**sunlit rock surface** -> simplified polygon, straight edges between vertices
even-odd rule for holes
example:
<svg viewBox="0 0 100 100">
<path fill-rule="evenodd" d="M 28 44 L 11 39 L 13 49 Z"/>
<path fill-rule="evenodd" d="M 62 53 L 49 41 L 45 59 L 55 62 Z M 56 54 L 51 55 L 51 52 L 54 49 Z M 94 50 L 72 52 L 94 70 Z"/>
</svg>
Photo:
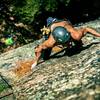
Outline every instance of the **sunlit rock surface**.
<svg viewBox="0 0 100 100">
<path fill-rule="evenodd" d="M 16 77 L 18 76 L 10 71 L 16 67 L 16 62 L 20 60 L 20 61 L 27 60 L 34 58 L 34 47 L 42 41 L 37 41 L 33 43 L 24 46 L 0 55 L 0 73 L 8 82 L 12 87 L 14 96 L 15 96 L 17 100 L 99 100 L 100 98 L 100 38 L 96 38 L 91 35 L 86 35 L 82 40 L 84 44 L 83 48 L 80 49 L 76 48 L 78 49 L 75 48 L 70 51 L 63 51 L 57 54 L 58 55 L 53 55 L 50 59 L 44 62 L 42 62 L 35 68 L 31 71 L 24 75 L 20 77 Z M 84 24 L 80 24 L 83 26 L 89 26 L 95 28 L 99 33 L 100 31 L 100 19 L 93 21 Z M 12 98 L 8 99 L 11 100 L 11 99 Z"/>
</svg>

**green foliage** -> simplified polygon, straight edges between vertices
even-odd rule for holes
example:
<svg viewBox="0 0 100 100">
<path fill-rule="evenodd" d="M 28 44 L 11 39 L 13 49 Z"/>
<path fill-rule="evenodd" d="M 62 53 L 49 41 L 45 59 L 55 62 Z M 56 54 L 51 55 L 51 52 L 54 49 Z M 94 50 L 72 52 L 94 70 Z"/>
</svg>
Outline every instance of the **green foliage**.
<svg viewBox="0 0 100 100">
<path fill-rule="evenodd" d="M 34 18 L 38 16 L 41 12 L 55 12 L 58 8 L 59 4 L 62 3 L 65 5 L 67 5 L 68 4 L 70 0 L 57 0 L 59 1 L 55 0 L 16 0 L 12 1 L 12 6 L 9 7 L 12 8 L 12 12 L 18 17 L 19 17 L 20 20 L 25 23 L 30 23 L 35 20 Z"/>
<path fill-rule="evenodd" d="M 1 92 L 6 89 L 8 88 L 7 84 L 6 84 L 2 81 L 0 80 L 1 81 L 0 84 L 0 92 Z"/>
<path fill-rule="evenodd" d="M 41 3 L 41 7 L 44 7 L 44 10 L 48 11 L 53 12 L 57 9 L 58 3 L 56 0 L 42 0 Z"/>
<path fill-rule="evenodd" d="M 69 2 L 69 0 L 58 0 L 58 3 L 57 0 L 46 0 L 45 3 L 45 10 L 51 12 L 49 11 L 54 12 L 56 9 L 57 11 L 57 8 L 60 3 L 64 3 L 66 6 Z"/>
<path fill-rule="evenodd" d="M 22 0 L 24 1 L 20 0 L 16 0 L 15 4 L 13 6 L 12 4 L 13 11 L 17 17 L 19 17 L 20 20 L 25 23 L 29 23 L 33 21 L 34 20 L 34 16 L 37 12 L 38 14 L 39 8 L 39 0 Z M 20 2 L 21 2 L 21 3 L 20 4 Z"/>
<path fill-rule="evenodd" d="M 40 4 L 41 2 L 41 7 L 46 11 L 50 12 L 54 12 L 58 9 L 58 5 L 59 7 L 60 3 L 62 3 L 66 6 L 67 6 L 70 0 L 41 0 Z"/>
</svg>

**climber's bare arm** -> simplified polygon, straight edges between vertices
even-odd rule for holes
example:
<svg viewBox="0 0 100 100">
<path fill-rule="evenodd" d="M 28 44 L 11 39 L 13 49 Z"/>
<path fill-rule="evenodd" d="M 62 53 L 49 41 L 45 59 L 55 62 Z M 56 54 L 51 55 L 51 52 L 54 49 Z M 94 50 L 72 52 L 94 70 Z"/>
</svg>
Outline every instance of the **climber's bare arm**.
<svg viewBox="0 0 100 100">
<path fill-rule="evenodd" d="M 37 64 L 40 58 L 42 51 L 43 50 L 48 48 L 52 48 L 55 44 L 55 40 L 53 38 L 51 34 L 49 38 L 47 39 L 49 40 L 44 41 L 42 44 L 35 48 L 35 56 L 36 56 L 33 60 L 33 65 L 32 63 L 31 69 L 33 69 Z"/>
<path fill-rule="evenodd" d="M 43 50 L 48 48 L 52 48 L 54 46 L 55 42 L 55 41 L 52 36 L 51 34 L 49 38 L 48 39 L 48 40 L 45 41 L 35 49 L 36 60 L 38 61 L 41 55 L 42 51 Z"/>
<path fill-rule="evenodd" d="M 97 37 L 100 37 L 100 33 L 99 33 L 95 30 L 89 27 L 85 27 L 87 28 L 82 28 L 81 30 L 83 34 L 83 36 L 87 33 L 91 34 Z"/>
</svg>

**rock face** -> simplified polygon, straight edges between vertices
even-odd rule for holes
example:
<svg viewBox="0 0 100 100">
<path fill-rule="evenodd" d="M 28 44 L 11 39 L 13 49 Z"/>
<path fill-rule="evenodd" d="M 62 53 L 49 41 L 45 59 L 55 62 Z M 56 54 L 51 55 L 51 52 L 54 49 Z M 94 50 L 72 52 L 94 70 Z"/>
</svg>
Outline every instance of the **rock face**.
<svg viewBox="0 0 100 100">
<path fill-rule="evenodd" d="M 80 49 L 76 48 L 71 49 L 73 50 L 67 51 L 69 50 L 64 50 L 61 52 L 57 54 L 52 55 L 50 59 L 44 62 L 40 62 L 37 67 L 32 70 L 19 77 L 18 74 L 13 74 L 15 73 L 11 70 L 16 68 L 17 64 L 16 62 L 21 61 L 25 61 L 30 60 L 35 57 L 34 56 L 34 47 L 41 42 L 41 40 L 24 46 L 11 51 L 5 53 L 1 55 L 0 56 L 0 73 L 8 82 L 12 87 L 13 93 L 15 98 L 11 100 L 59 100 L 99 100 L 100 98 L 100 38 L 96 38 L 91 35 L 86 35 L 82 40 L 84 44 L 83 48 Z M 82 26 L 89 26 L 94 28 L 98 31 L 100 32 L 100 20 L 98 19 L 99 20 L 92 21 L 88 23 L 82 24 Z"/>
</svg>

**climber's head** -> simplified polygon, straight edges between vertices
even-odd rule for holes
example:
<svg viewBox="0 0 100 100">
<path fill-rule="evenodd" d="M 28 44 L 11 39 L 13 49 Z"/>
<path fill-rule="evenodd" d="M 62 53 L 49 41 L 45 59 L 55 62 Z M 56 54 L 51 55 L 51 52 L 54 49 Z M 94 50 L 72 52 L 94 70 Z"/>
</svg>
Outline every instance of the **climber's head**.
<svg viewBox="0 0 100 100">
<path fill-rule="evenodd" d="M 56 42 L 61 43 L 65 43 L 69 41 L 71 36 L 70 37 L 70 33 L 63 27 L 59 26 L 55 28 L 52 32 L 52 34 L 54 38 L 56 41 Z"/>
<path fill-rule="evenodd" d="M 56 21 L 57 21 L 57 18 L 48 17 L 46 21 L 47 21 L 47 26 L 49 26 Z"/>
</svg>

